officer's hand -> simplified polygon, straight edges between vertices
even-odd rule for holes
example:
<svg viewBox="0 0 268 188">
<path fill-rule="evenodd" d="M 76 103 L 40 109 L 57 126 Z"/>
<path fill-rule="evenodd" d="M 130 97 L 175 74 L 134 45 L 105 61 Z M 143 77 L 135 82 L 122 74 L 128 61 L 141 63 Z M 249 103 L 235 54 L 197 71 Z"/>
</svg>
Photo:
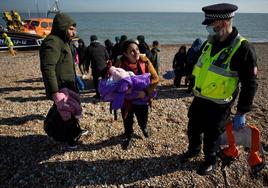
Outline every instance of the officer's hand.
<svg viewBox="0 0 268 188">
<path fill-rule="evenodd" d="M 245 128 L 246 123 L 246 119 L 244 114 L 236 114 L 234 118 L 233 119 L 233 128 L 236 132 L 237 131 L 243 128 L 244 126 Z"/>
</svg>

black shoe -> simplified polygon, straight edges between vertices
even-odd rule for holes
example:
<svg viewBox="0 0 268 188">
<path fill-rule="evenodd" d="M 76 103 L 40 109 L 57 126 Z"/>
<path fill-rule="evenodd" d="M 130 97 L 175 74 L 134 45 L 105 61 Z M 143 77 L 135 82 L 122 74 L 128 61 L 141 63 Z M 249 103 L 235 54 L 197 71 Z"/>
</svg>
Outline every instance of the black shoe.
<svg viewBox="0 0 268 188">
<path fill-rule="evenodd" d="M 97 94 L 93 96 L 93 98 L 100 99 L 100 95 L 98 94 Z"/>
<path fill-rule="evenodd" d="M 181 163 L 185 163 L 189 161 L 190 159 L 195 157 L 199 155 L 200 151 L 196 151 L 188 150 L 186 152 L 181 155 L 180 160 Z"/>
<path fill-rule="evenodd" d="M 78 141 L 69 141 L 71 142 L 67 142 L 68 148 L 71 149 L 76 149 L 78 145 Z"/>
<path fill-rule="evenodd" d="M 147 139 L 149 136 L 149 132 L 147 128 L 143 128 L 145 129 L 142 129 L 143 134 Z"/>
<path fill-rule="evenodd" d="M 216 166 L 216 164 L 213 164 L 205 161 L 205 162 L 202 163 L 199 168 L 197 172 L 198 174 L 203 176 L 204 175 L 208 175 L 212 174 L 215 170 Z"/>
<path fill-rule="evenodd" d="M 124 141 L 122 144 L 122 148 L 123 150 L 127 150 L 130 149 L 130 148 L 132 144 L 132 139 L 130 138 L 128 138 L 125 140 Z"/>
<path fill-rule="evenodd" d="M 251 168 L 251 175 L 256 176 L 257 176 L 260 171 L 264 169 L 266 165 L 265 162 L 263 162 L 261 163 L 256 165 L 252 167 Z"/>
<path fill-rule="evenodd" d="M 192 92 L 192 90 L 186 90 L 186 91 L 187 94 L 191 94 Z"/>
</svg>

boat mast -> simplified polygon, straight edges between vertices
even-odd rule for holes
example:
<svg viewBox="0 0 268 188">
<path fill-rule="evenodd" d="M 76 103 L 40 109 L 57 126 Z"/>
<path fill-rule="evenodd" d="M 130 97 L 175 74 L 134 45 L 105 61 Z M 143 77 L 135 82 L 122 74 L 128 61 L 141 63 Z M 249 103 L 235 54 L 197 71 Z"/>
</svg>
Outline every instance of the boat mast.
<svg viewBox="0 0 268 188">
<path fill-rule="evenodd" d="M 58 0 L 55 0 L 54 4 L 51 6 L 47 13 L 47 18 L 51 12 L 52 13 L 56 14 L 60 13 L 59 4 L 58 5 Z"/>
<path fill-rule="evenodd" d="M 35 0 L 36 7 L 37 9 L 38 17 L 40 18 L 41 17 L 40 14 L 39 7 L 37 1 L 38 0 Z"/>
<path fill-rule="evenodd" d="M 30 9 L 28 7 L 28 18 L 32 17 L 31 16 L 30 13 Z"/>
</svg>

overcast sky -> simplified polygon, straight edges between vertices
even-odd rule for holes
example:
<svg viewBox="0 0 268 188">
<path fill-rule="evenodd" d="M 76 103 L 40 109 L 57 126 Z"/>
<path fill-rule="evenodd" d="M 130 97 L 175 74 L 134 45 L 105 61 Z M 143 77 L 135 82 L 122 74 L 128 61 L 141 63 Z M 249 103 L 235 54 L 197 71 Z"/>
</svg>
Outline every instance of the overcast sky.
<svg viewBox="0 0 268 188">
<path fill-rule="evenodd" d="M 219 3 L 224 1 L 210 0 L 146 0 L 59 0 L 60 9 L 65 12 L 140 12 L 138 11 L 145 12 L 201 12 L 201 8 L 206 5 Z M 37 12 L 36 4 L 37 4 L 41 12 L 46 12 L 50 4 L 50 6 L 56 1 L 52 0 L 0 0 L 0 12 L 7 11 L 14 9 L 20 12 L 28 12 L 29 9 L 32 12 Z M 227 0 L 226 3 L 230 3 L 238 5 L 239 9 L 238 12 L 249 13 L 268 13 L 268 0 Z"/>
</svg>

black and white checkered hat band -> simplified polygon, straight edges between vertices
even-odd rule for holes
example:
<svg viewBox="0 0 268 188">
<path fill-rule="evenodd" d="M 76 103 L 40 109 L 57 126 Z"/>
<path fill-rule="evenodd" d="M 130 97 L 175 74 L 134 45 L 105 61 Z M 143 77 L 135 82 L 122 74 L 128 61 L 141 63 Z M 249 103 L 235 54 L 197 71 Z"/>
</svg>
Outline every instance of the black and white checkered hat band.
<svg viewBox="0 0 268 188">
<path fill-rule="evenodd" d="M 235 16 L 235 13 L 233 12 L 231 13 L 217 14 L 205 14 L 205 18 L 208 19 L 214 20 L 217 19 L 222 20 L 231 18 Z"/>
</svg>

